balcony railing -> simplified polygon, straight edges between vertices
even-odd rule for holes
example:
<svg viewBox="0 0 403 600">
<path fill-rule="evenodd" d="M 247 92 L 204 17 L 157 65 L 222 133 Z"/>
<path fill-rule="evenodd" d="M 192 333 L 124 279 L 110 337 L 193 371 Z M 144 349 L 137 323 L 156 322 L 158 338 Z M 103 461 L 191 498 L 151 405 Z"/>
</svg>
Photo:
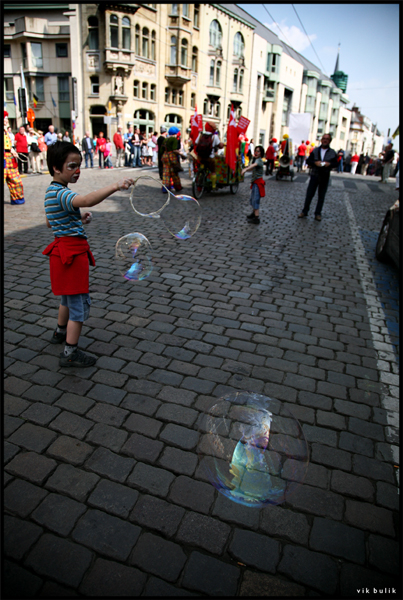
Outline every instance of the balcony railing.
<svg viewBox="0 0 403 600">
<path fill-rule="evenodd" d="M 180 65 L 165 65 L 165 76 L 169 83 L 176 85 L 182 85 L 190 81 L 191 77 L 191 69 Z"/>
</svg>

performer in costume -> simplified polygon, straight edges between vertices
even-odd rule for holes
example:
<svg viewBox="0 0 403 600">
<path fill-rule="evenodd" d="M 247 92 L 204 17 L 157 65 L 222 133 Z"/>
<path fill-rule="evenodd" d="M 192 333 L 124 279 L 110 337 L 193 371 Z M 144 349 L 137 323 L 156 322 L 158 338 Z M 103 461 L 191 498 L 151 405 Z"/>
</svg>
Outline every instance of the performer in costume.
<svg viewBox="0 0 403 600">
<path fill-rule="evenodd" d="M 23 186 L 21 177 L 19 173 L 16 158 L 17 160 L 18 155 L 16 151 L 12 146 L 12 142 L 7 130 L 9 126 L 8 115 L 7 111 L 4 111 L 4 184 L 6 181 L 10 192 L 11 203 L 12 205 L 23 204 L 25 203 Z"/>
</svg>

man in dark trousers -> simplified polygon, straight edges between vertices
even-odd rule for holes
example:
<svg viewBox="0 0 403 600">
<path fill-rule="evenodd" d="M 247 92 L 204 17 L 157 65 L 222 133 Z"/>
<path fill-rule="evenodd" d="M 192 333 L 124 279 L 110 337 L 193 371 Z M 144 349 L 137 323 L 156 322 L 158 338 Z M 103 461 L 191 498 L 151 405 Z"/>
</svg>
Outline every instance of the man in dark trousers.
<svg viewBox="0 0 403 600">
<path fill-rule="evenodd" d="M 314 148 L 307 160 L 307 165 L 312 168 L 310 179 L 307 190 L 305 202 L 302 212 L 298 216 L 298 218 L 305 218 L 308 214 L 311 202 L 318 188 L 318 199 L 315 211 L 315 220 L 321 221 L 321 215 L 329 180 L 331 168 L 337 168 L 337 155 L 335 151 L 329 147 L 332 140 L 331 134 L 323 134 L 321 142 L 321 146 Z"/>
<path fill-rule="evenodd" d="M 160 135 L 157 140 L 158 150 L 158 162 L 159 174 L 161 181 L 162 179 L 163 169 L 162 160 L 162 156 L 164 152 L 165 148 L 164 146 L 165 140 L 167 136 L 167 131 L 166 127 L 162 126 L 160 128 Z"/>
</svg>

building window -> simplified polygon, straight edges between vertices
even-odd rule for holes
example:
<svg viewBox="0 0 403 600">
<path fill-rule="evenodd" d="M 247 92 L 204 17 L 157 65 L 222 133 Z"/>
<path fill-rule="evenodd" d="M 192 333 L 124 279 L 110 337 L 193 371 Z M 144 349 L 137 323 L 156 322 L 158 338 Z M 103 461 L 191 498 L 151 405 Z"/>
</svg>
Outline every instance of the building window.
<svg viewBox="0 0 403 600">
<path fill-rule="evenodd" d="M 210 62 L 210 72 L 209 85 L 214 86 L 214 76 L 215 66 L 215 62 L 216 61 L 212 60 Z"/>
<path fill-rule="evenodd" d="M 240 57 L 244 55 L 244 40 L 242 34 L 239 32 L 237 32 L 234 37 L 234 39 L 233 54 L 238 57 Z"/>
<path fill-rule="evenodd" d="M 122 48 L 128 50 L 132 49 L 131 48 L 131 36 L 130 29 L 131 25 L 130 20 L 128 17 L 123 17 L 122 22 Z"/>
<path fill-rule="evenodd" d="M 221 74 L 221 68 L 222 64 L 221 61 L 217 61 L 216 66 L 216 75 L 215 84 L 218 88 L 220 86 Z"/>
<path fill-rule="evenodd" d="M 221 40 L 222 32 L 221 27 L 218 21 L 217 20 L 213 20 L 210 25 L 209 32 L 209 45 L 216 49 L 220 47 L 221 45 Z"/>
<path fill-rule="evenodd" d="M 90 50 L 99 50 L 98 24 L 98 20 L 96 16 L 90 16 L 88 19 L 88 41 Z"/>
<path fill-rule="evenodd" d="M 272 73 L 276 73 L 277 72 L 278 60 L 278 55 L 276 54 L 272 54 L 272 62 L 271 71 Z"/>
<path fill-rule="evenodd" d="M 26 68 L 27 66 L 27 54 L 26 43 L 21 43 L 21 48 L 22 60 L 23 68 Z"/>
<path fill-rule="evenodd" d="M 178 102 L 180 106 L 183 106 L 184 94 L 183 90 L 179 90 L 178 95 Z"/>
<path fill-rule="evenodd" d="M 266 71 L 269 72 L 270 72 L 271 68 L 271 55 L 269 52 L 267 56 L 267 60 Z"/>
<path fill-rule="evenodd" d="M 171 88 L 167 87 L 165 89 L 165 103 L 169 103 L 170 95 L 170 89 Z"/>
<path fill-rule="evenodd" d="M 9 102 L 13 102 L 14 100 L 13 80 L 10 76 L 10 78 L 6 78 L 4 79 L 6 92 L 6 101 Z"/>
<path fill-rule="evenodd" d="M 324 120 L 326 120 L 327 119 L 328 105 L 326 102 L 321 102 L 320 104 L 319 119 Z"/>
<path fill-rule="evenodd" d="M 68 47 L 67 43 L 57 43 L 55 44 L 56 48 L 56 57 L 68 57 Z"/>
<path fill-rule="evenodd" d="M 134 80 L 133 85 L 133 94 L 134 98 L 139 98 L 139 82 L 138 80 Z"/>
<path fill-rule="evenodd" d="M 91 87 L 91 94 L 94 95 L 99 95 L 99 77 L 97 76 L 92 76 L 90 77 Z"/>
<path fill-rule="evenodd" d="M 282 119 L 282 123 L 281 121 L 282 126 L 288 126 L 289 120 L 289 114 L 291 111 L 292 91 L 285 89 L 284 92 L 283 104 Z"/>
<path fill-rule="evenodd" d="M 196 95 L 197 94 L 193 93 L 191 95 L 191 108 L 195 108 L 196 104 Z"/>
<path fill-rule="evenodd" d="M 177 61 L 177 40 L 176 36 L 171 36 L 170 49 L 170 59 L 171 65 L 176 65 Z"/>
<path fill-rule="evenodd" d="M 142 56 L 146 58 L 149 58 L 149 32 L 148 28 L 143 28 L 142 33 Z"/>
<path fill-rule="evenodd" d="M 306 99 L 305 112 L 314 112 L 316 99 L 314 96 L 306 96 Z"/>
<path fill-rule="evenodd" d="M 140 26 L 137 24 L 135 27 L 135 53 L 136 55 L 140 55 Z"/>
<path fill-rule="evenodd" d="M 69 92 L 69 78 L 67 77 L 58 77 L 58 90 L 59 102 L 64 102 L 69 101 L 70 97 Z"/>
<path fill-rule="evenodd" d="M 181 65 L 185 67 L 187 67 L 188 47 L 188 43 L 186 39 L 182 39 L 181 46 Z"/>
<path fill-rule="evenodd" d="M 11 45 L 9 44 L 5 44 L 3 47 L 3 54 L 4 58 L 11 58 Z"/>
<path fill-rule="evenodd" d="M 238 68 L 236 68 L 234 69 L 233 84 L 233 92 L 237 92 L 238 86 Z"/>
<path fill-rule="evenodd" d="M 339 138 L 341 139 L 339 140 L 344 140 L 345 138 L 345 132 L 340 132 Z"/>
<path fill-rule="evenodd" d="M 142 99 L 148 99 L 148 83 L 144 82 L 142 84 Z"/>
<path fill-rule="evenodd" d="M 206 98 L 203 103 L 203 115 L 207 116 L 208 114 L 208 101 Z"/>
<path fill-rule="evenodd" d="M 113 48 L 118 48 L 119 29 L 118 28 L 118 19 L 117 15 L 112 14 L 110 17 L 110 47 Z"/>
<path fill-rule="evenodd" d="M 189 17 L 189 4 L 183 4 L 182 7 L 182 15 L 185 17 Z"/>
<path fill-rule="evenodd" d="M 35 83 L 36 95 L 38 99 L 38 101 L 44 102 L 45 98 L 44 93 L 44 78 L 42 77 L 36 77 L 35 79 Z"/>
<path fill-rule="evenodd" d="M 220 117 L 220 102 L 216 102 L 214 106 L 214 116 L 218 118 Z"/>
<path fill-rule="evenodd" d="M 171 7 L 171 14 L 175 16 L 179 15 L 178 14 L 178 6 L 180 5 L 176 4 L 172 4 Z"/>
<path fill-rule="evenodd" d="M 317 133 L 320 134 L 322 134 L 324 132 L 324 128 L 325 122 L 324 120 L 319 120 L 318 123 Z"/>
<path fill-rule="evenodd" d="M 197 47 L 193 47 L 192 50 L 192 71 L 197 72 L 198 68 L 198 52 Z"/>
<path fill-rule="evenodd" d="M 240 69 L 239 78 L 239 93 L 242 93 L 243 91 L 243 84 L 244 70 L 242 69 Z"/>
<path fill-rule="evenodd" d="M 171 103 L 173 104 L 177 104 L 177 91 L 176 89 L 172 89 L 171 94 Z"/>
<path fill-rule="evenodd" d="M 42 68 L 43 66 L 42 51 L 42 45 L 41 43 L 31 42 L 32 65 L 32 66 L 38 68 Z"/>
<path fill-rule="evenodd" d="M 199 5 L 197 4 L 195 5 L 194 6 L 193 25 L 195 28 L 199 28 Z"/>
<path fill-rule="evenodd" d="M 156 99 L 156 84 L 151 84 L 150 87 L 150 100 L 155 101 Z"/>
<path fill-rule="evenodd" d="M 151 37 L 151 58 L 152 60 L 156 60 L 156 33 L 153 29 Z"/>
</svg>

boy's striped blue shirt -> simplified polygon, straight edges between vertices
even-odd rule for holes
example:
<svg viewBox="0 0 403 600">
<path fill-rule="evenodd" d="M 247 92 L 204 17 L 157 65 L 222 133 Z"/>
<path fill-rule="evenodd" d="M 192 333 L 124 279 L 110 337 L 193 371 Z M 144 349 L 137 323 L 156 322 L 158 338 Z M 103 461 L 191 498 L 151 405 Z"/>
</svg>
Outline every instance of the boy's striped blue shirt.
<svg viewBox="0 0 403 600">
<path fill-rule="evenodd" d="M 44 206 L 46 215 L 55 236 L 59 237 L 66 236 L 80 236 L 87 238 L 81 219 L 80 209 L 73 206 L 72 202 L 77 193 L 72 191 L 68 187 L 56 182 L 52 182 L 50 186 L 46 189 Z"/>
</svg>

